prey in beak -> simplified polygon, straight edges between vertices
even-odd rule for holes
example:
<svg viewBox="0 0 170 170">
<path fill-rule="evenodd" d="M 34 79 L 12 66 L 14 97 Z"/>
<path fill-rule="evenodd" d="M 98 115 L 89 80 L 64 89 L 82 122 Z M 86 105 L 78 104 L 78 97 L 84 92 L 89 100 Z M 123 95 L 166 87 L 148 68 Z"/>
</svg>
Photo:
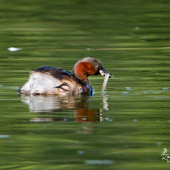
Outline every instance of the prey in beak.
<svg viewBox="0 0 170 170">
<path fill-rule="evenodd" d="M 111 78 L 113 75 L 104 69 L 102 65 L 101 68 L 99 71 L 102 76 L 104 76 L 104 79 L 102 89 L 102 91 L 103 93 L 107 84 L 108 78 Z"/>
</svg>

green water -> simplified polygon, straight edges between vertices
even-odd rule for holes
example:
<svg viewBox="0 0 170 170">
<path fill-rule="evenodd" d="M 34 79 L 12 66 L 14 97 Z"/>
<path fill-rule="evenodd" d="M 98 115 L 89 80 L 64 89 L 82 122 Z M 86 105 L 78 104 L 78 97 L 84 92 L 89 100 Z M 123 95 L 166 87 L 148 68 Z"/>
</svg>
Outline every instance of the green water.
<svg viewBox="0 0 170 170">
<path fill-rule="evenodd" d="M 44 169 L 56 170 L 101 169 L 169 169 L 170 165 L 166 160 L 162 160 L 161 154 L 165 148 L 170 152 L 170 104 L 169 77 L 170 71 L 169 67 L 170 63 L 170 19 L 170 2 L 166 0 L 153 0 L 147 1 L 137 0 L 121 1 L 109 0 L 104 1 L 74 0 L 41 1 L 25 0 L 1 0 L 0 5 L 0 122 L 0 169 L 29 169 L 33 170 Z M 60 67 L 71 72 L 75 62 L 88 56 L 99 59 L 105 68 L 114 75 L 114 79 L 109 79 L 105 93 L 100 93 L 103 81 L 103 76 L 93 76 L 89 77 L 95 92 L 93 96 L 70 96 L 66 97 L 52 96 L 21 96 L 17 91 L 28 79 L 30 70 L 42 66 Z M 10 47 L 20 48 L 20 51 L 8 51 Z"/>
</svg>

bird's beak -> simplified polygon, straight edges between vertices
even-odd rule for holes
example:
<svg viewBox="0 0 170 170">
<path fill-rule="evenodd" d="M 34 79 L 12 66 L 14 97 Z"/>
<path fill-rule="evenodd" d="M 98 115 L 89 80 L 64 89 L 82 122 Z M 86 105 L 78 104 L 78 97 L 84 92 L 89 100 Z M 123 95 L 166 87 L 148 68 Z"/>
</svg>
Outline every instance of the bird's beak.
<svg viewBox="0 0 170 170">
<path fill-rule="evenodd" d="M 99 71 L 102 76 L 109 75 L 109 77 L 110 79 L 113 75 L 104 69 L 103 65 Z"/>
</svg>

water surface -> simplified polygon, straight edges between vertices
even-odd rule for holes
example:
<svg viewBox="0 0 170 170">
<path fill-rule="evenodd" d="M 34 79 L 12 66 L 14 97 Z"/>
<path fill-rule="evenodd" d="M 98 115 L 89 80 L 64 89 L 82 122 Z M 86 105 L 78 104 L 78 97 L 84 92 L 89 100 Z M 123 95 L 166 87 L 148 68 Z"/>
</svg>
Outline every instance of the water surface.
<svg viewBox="0 0 170 170">
<path fill-rule="evenodd" d="M 170 152 L 169 135 L 170 119 L 169 115 L 170 109 L 169 73 L 170 53 L 169 27 L 170 3 L 166 1 L 124 1 L 79 1 L 75 0 L 67 1 L 36 1 L 18 1 L 2 1 L 0 5 L 0 37 L 1 41 L 0 48 L 0 118 L 0 165 L 1 169 L 94 169 L 169 169 L 170 164 L 162 158 L 161 154 L 165 148 Z M 62 68 L 71 72 L 74 64 L 79 60 L 88 56 L 97 58 L 110 73 L 114 74 L 114 78 L 108 81 L 104 94 L 101 91 L 103 80 L 103 76 L 93 76 L 89 77 L 95 92 L 93 96 L 83 95 L 63 97 L 53 96 L 21 96 L 18 92 L 19 88 L 27 81 L 31 70 L 41 66 L 50 66 Z M 20 48 L 18 51 L 9 51 L 10 47 Z"/>
</svg>

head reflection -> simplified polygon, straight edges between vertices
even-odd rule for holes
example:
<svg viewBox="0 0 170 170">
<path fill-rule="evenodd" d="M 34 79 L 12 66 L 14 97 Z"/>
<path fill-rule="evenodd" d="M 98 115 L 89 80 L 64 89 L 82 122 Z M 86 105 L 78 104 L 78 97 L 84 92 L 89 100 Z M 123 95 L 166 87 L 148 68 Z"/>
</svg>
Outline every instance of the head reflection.
<svg viewBox="0 0 170 170">
<path fill-rule="evenodd" d="M 21 97 L 21 101 L 29 105 L 30 112 L 34 112 L 39 115 L 41 115 L 41 117 L 33 118 L 29 121 L 34 122 L 43 122 L 64 121 L 74 121 L 82 123 L 89 123 L 103 121 L 108 119 L 103 113 L 102 115 L 102 110 L 108 110 L 107 105 L 108 107 L 107 101 L 107 97 L 103 96 L 103 109 L 97 108 L 99 109 L 89 109 L 88 106 L 89 98 L 92 97 L 86 94 L 84 95 L 79 95 L 73 96 L 75 95 L 65 96 L 53 95 L 49 96 L 41 95 L 26 95 L 22 94 Z M 77 132 L 79 133 L 92 133 L 94 132 L 84 127 L 82 128 L 86 130 L 80 131 Z M 71 114 L 67 111 L 72 110 L 73 110 L 74 114 Z"/>
</svg>

